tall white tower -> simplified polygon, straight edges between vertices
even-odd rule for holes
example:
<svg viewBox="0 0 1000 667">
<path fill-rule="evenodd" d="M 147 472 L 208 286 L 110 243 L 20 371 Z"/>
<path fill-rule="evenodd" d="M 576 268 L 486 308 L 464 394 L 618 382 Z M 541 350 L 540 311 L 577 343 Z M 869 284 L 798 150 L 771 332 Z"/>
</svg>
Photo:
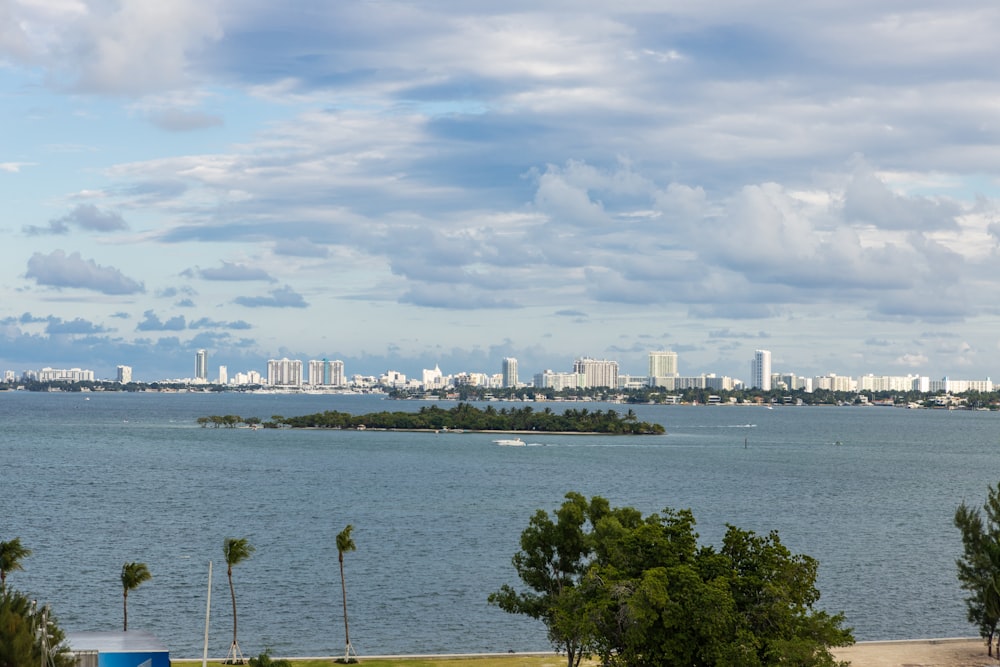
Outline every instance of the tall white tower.
<svg viewBox="0 0 1000 667">
<path fill-rule="evenodd" d="M 665 378 L 678 377 L 678 358 L 677 353 L 670 351 L 653 351 L 649 353 L 648 384 L 653 387 L 660 386 L 666 386 Z"/>
<path fill-rule="evenodd" d="M 196 354 L 196 358 L 195 379 L 207 382 L 208 376 L 208 360 L 207 351 L 204 349 L 199 349 Z"/>
<path fill-rule="evenodd" d="M 771 391 L 771 352 L 767 350 L 756 350 L 751 365 L 751 387 L 767 391 Z"/>
<path fill-rule="evenodd" d="M 502 360 L 502 377 L 503 387 L 508 388 L 518 387 L 518 363 L 516 358 L 507 357 Z"/>
</svg>

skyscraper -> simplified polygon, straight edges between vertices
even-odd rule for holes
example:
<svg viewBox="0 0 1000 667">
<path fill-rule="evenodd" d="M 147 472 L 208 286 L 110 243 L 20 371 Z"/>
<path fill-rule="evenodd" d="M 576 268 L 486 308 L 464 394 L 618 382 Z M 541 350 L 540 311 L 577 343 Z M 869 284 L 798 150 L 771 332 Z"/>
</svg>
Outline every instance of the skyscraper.
<svg viewBox="0 0 1000 667">
<path fill-rule="evenodd" d="M 751 363 L 751 388 L 758 388 L 765 391 L 771 391 L 771 352 L 767 350 L 756 350 L 753 361 Z"/>
<path fill-rule="evenodd" d="M 617 361 L 599 360 L 585 357 L 575 360 L 573 372 L 581 377 L 580 388 L 599 387 L 617 388 L 619 368 Z"/>
<path fill-rule="evenodd" d="M 302 361 L 284 358 L 280 360 L 273 359 L 268 361 L 268 384 L 271 386 L 292 387 L 300 387 L 302 384 Z"/>
<path fill-rule="evenodd" d="M 666 378 L 678 377 L 678 358 L 677 353 L 670 351 L 654 351 L 649 353 L 649 363 L 648 382 L 651 387 L 661 386 L 667 386 Z"/>
<path fill-rule="evenodd" d="M 208 378 L 208 360 L 207 351 L 204 349 L 199 349 L 196 354 L 195 371 L 195 379 L 206 382 Z"/>
<path fill-rule="evenodd" d="M 508 388 L 518 387 L 518 363 L 516 358 L 508 357 L 503 359 L 502 366 L 502 379 L 503 387 Z"/>
<path fill-rule="evenodd" d="M 119 365 L 117 368 L 117 382 L 122 384 L 126 384 L 132 382 L 132 367 L 125 365 Z"/>
</svg>

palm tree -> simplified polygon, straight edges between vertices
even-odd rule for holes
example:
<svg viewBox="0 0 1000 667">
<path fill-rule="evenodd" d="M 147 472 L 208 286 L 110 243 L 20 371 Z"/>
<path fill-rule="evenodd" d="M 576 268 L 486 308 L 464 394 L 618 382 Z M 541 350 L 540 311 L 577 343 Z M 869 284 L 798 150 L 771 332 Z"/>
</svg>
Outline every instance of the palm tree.
<svg viewBox="0 0 1000 667">
<path fill-rule="evenodd" d="M 152 576 L 146 564 L 138 562 L 123 563 L 121 574 L 121 581 L 123 588 L 123 610 L 124 622 L 123 631 L 127 631 L 128 627 L 128 623 L 127 600 L 129 591 L 133 590 L 146 581 L 148 581 Z"/>
<path fill-rule="evenodd" d="M 31 555 L 31 550 L 21 545 L 19 537 L 6 542 L 0 542 L 0 591 L 4 591 L 7 572 L 24 569 L 19 561 Z"/>
<path fill-rule="evenodd" d="M 225 538 L 223 547 L 225 560 L 227 564 L 227 573 L 231 595 L 233 611 L 233 641 L 225 664 L 243 664 L 244 660 L 237 641 L 237 623 L 236 602 L 232 576 L 232 570 L 233 566 L 250 557 L 256 549 L 244 538 Z"/>
<path fill-rule="evenodd" d="M 352 649 L 349 637 L 349 632 L 347 608 L 346 587 L 344 575 L 344 553 L 348 551 L 352 551 L 356 550 L 356 546 L 351 536 L 353 526 L 348 524 L 343 531 L 337 534 L 336 539 L 336 546 L 337 546 L 343 597 L 343 608 L 345 631 L 345 654 L 343 662 L 352 662 L 350 655 Z"/>
</svg>

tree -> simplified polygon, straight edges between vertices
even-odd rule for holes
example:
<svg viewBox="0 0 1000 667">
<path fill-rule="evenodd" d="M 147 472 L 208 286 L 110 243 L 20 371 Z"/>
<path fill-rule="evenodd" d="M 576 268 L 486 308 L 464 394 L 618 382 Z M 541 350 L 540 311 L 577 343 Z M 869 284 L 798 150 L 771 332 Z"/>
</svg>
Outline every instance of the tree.
<svg viewBox="0 0 1000 667">
<path fill-rule="evenodd" d="M 336 542 L 342 588 L 343 612 L 345 631 L 345 654 L 343 659 L 337 661 L 348 663 L 355 661 L 349 656 L 353 650 L 349 637 L 349 630 L 347 608 L 346 586 L 344 572 L 344 552 L 356 551 L 356 546 L 351 536 L 353 526 L 349 523 L 336 537 Z"/>
<path fill-rule="evenodd" d="M 587 599 L 581 592 L 584 576 L 591 561 L 592 541 L 587 525 L 607 512 L 607 502 L 597 497 L 590 503 L 579 493 L 569 492 L 562 506 L 555 512 L 555 521 L 543 510 L 537 510 L 520 537 L 521 550 L 511 558 L 517 574 L 530 590 L 519 592 L 507 584 L 489 596 L 489 602 L 510 613 L 523 614 L 543 622 L 553 645 L 567 655 L 567 667 L 576 667 L 591 647 L 592 632 L 585 609 Z"/>
<path fill-rule="evenodd" d="M 2 590 L 0 594 L 0 667 L 22 667 L 28 665 L 45 665 L 49 667 L 68 667 L 76 663 L 67 653 L 68 649 L 64 643 L 64 636 L 55 619 L 50 613 L 46 605 L 39 609 L 35 602 L 22 593 L 11 590 Z"/>
<path fill-rule="evenodd" d="M 765 537 L 729 525 L 720 552 L 732 573 L 730 584 L 738 616 L 737 633 L 754 647 L 760 665 L 769 665 L 783 662 L 799 665 L 835 665 L 827 647 L 846 645 L 853 642 L 850 631 L 842 627 L 844 620 L 843 614 L 832 615 L 812 609 L 821 596 L 815 585 L 819 564 L 813 557 L 793 554 L 781 543 L 777 532 L 773 531 Z"/>
<path fill-rule="evenodd" d="M 20 561 L 32 554 L 31 550 L 21 545 L 20 538 L 15 538 L 9 541 L 0 542 L 0 591 L 5 590 L 6 580 L 7 574 L 12 571 L 19 570 L 24 570 Z"/>
<path fill-rule="evenodd" d="M 136 589 L 138 586 L 152 578 L 152 576 L 146 564 L 138 562 L 131 562 L 123 564 L 121 574 L 121 581 L 123 588 L 123 631 L 128 631 L 128 614 L 127 605 L 128 595 L 130 591 Z"/>
<path fill-rule="evenodd" d="M 961 533 L 963 548 L 962 556 L 956 562 L 961 587 L 970 593 L 966 599 L 967 615 L 969 622 L 977 626 L 981 636 L 985 639 L 989 655 L 993 655 L 992 648 L 1000 620 L 1000 482 L 994 487 L 987 487 L 987 497 L 982 512 L 963 503 L 955 510 L 954 523 Z M 1000 655 L 1000 642 L 998 642 L 998 655 Z"/>
<path fill-rule="evenodd" d="M 292 667 L 292 661 L 285 659 L 275 659 L 271 657 L 269 648 L 267 649 L 257 657 L 251 657 L 248 662 L 251 667 Z"/>
<path fill-rule="evenodd" d="M 489 597 L 491 602 L 512 613 L 522 613 L 545 622 L 551 640 L 567 653 L 568 667 L 578 664 L 582 654 L 596 653 L 608 667 L 671 665 L 698 667 L 767 667 L 786 663 L 800 667 L 825 667 L 837 664 L 829 648 L 854 642 L 841 614 L 832 615 L 813 609 L 820 596 L 815 584 L 818 565 L 811 557 L 789 553 L 774 532 L 765 537 L 730 526 L 720 549 L 699 545 L 691 510 L 668 510 L 644 517 L 635 508 L 610 508 L 602 497 L 589 500 L 571 492 L 553 521 L 543 511 L 535 514 L 521 538 L 522 550 L 513 557 L 516 571 L 531 591 L 519 593 L 507 585 Z"/>
<path fill-rule="evenodd" d="M 227 574 L 231 595 L 233 614 L 233 638 L 230 650 L 225 664 L 244 664 L 244 659 L 239 647 L 237 637 L 237 615 L 236 602 L 232 574 L 233 566 L 247 559 L 254 553 L 255 549 L 249 542 L 247 538 L 225 538 L 223 548 L 225 560 L 227 564 Z"/>
</svg>

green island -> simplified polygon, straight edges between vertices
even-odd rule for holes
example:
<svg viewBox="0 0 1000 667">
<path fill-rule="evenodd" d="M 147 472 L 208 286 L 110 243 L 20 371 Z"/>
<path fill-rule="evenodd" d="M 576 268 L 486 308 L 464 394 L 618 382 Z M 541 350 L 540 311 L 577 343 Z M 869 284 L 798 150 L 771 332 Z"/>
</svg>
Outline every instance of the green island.
<svg viewBox="0 0 1000 667">
<path fill-rule="evenodd" d="M 384 411 L 359 415 L 336 411 L 329 411 L 293 417 L 273 416 L 269 422 L 255 417 L 244 418 L 237 415 L 216 415 L 199 417 L 196 422 L 203 427 L 234 427 L 243 426 L 273 428 L 287 427 L 294 428 L 365 429 L 435 431 L 526 432 L 640 435 L 658 435 L 666 432 L 660 424 L 639 421 L 631 409 L 621 416 L 616 410 L 592 411 L 585 409 L 567 409 L 560 415 L 548 408 L 537 412 L 531 406 L 495 409 L 492 405 L 481 410 L 467 403 L 460 403 L 448 410 L 435 405 L 422 407 L 416 412 Z"/>
</svg>

